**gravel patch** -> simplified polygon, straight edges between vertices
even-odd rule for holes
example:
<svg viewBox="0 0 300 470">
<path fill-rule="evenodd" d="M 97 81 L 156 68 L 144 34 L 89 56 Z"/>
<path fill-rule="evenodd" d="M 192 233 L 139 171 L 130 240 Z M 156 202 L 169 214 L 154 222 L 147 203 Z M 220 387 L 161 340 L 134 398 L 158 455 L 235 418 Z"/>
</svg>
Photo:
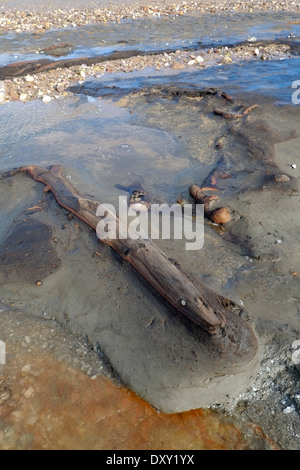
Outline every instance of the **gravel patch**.
<svg viewBox="0 0 300 470">
<path fill-rule="evenodd" d="M 271 10 L 280 11 L 299 11 L 300 7 L 300 2 L 297 0 L 293 1 L 285 0 L 284 1 L 266 0 L 262 1 L 256 0 L 239 1 L 235 0 L 213 0 L 209 2 L 201 0 L 197 2 L 190 2 L 184 1 L 177 3 L 159 1 L 154 3 L 141 2 L 127 3 L 122 4 L 114 3 L 110 3 L 100 7 L 82 8 L 81 2 L 78 8 L 63 9 L 59 8 L 56 9 L 50 8 L 46 10 L 41 6 L 36 6 L 32 9 L 22 9 L 22 2 L 18 8 L 10 8 L 15 4 L 12 2 L 5 2 L 0 8 L 0 31 L 13 31 L 17 32 L 30 31 L 35 31 L 42 32 L 51 29 L 78 27 L 84 25 L 110 21 L 119 22 L 123 19 L 152 18 L 163 16 L 177 16 L 195 13 L 212 13 L 219 14 L 223 12 L 247 12 Z"/>
<path fill-rule="evenodd" d="M 158 71 L 168 70 L 173 71 L 201 69 L 218 65 L 223 66 L 234 63 L 240 63 L 244 61 L 283 59 L 291 57 L 289 44 L 269 44 L 265 46 L 259 46 L 254 43 L 249 45 L 238 46 L 230 49 L 226 46 L 190 52 L 179 50 L 173 53 L 165 53 L 154 55 L 138 56 L 120 60 L 111 60 L 88 66 L 84 64 L 67 68 L 59 68 L 47 72 L 43 72 L 16 78 L 4 80 L 0 85 L 0 105 L 6 102 L 19 100 L 23 102 L 36 99 L 41 99 L 46 103 L 54 99 L 60 99 L 70 95 L 68 88 L 74 85 L 92 79 L 100 79 L 104 74 L 127 73 L 149 69 Z"/>
</svg>

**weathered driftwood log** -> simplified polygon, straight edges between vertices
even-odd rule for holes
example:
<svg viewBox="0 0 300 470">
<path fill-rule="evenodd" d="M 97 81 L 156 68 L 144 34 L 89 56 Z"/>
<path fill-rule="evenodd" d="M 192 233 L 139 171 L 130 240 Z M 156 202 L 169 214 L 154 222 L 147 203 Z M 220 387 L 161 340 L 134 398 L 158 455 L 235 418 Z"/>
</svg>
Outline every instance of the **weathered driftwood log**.
<svg viewBox="0 0 300 470">
<path fill-rule="evenodd" d="M 252 359 L 257 350 L 257 341 L 251 327 L 242 315 L 243 309 L 227 299 L 218 295 L 207 287 L 201 282 L 183 271 L 177 262 L 170 258 L 157 246 L 149 239 L 143 239 L 134 240 L 130 238 L 124 239 L 117 238 L 100 240 L 115 250 L 122 258 L 130 263 L 149 283 L 164 298 L 179 312 L 200 327 L 199 334 L 208 347 L 212 346 L 214 351 L 230 356 L 234 363 L 245 363 Z M 29 175 L 35 180 L 46 185 L 45 192 L 51 191 L 60 205 L 81 219 L 95 230 L 101 218 L 95 214 L 100 203 L 82 197 L 62 175 L 62 167 L 54 165 L 49 170 L 36 166 L 28 166 L 0 174 L 0 180 L 18 173 L 25 173 Z M 110 214 L 115 220 L 120 233 L 128 228 L 122 227 L 120 222 L 114 214 Z"/>
</svg>

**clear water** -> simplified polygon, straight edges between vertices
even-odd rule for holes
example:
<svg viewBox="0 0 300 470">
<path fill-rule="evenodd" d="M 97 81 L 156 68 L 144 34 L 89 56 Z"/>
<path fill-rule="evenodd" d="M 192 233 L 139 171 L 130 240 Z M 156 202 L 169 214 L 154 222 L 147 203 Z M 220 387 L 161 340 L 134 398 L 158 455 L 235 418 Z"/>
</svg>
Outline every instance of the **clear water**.
<svg viewBox="0 0 300 470">
<path fill-rule="evenodd" d="M 67 44 L 67 51 L 61 52 L 60 57 L 70 58 L 84 56 L 94 57 L 100 55 L 107 55 L 116 50 L 126 50 L 137 49 L 143 51 L 162 51 L 170 49 L 174 50 L 184 48 L 203 47 L 235 44 L 255 37 L 259 40 L 263 40 L 287 38 L 291 34 L 296 38 L 300 36 L 299 14 L 280 12 L 266 12 L 258 14 L 240 13 L 216 15 L 187 15 L 171 18 L 124 20 L 119 23 L 104 23 L 54 31 L 49 31 L 42 34 L 30 33 L 3 33 L 0 37 L 0 66 L 6 65 L 13 62 L 25 60 L 34 60 L 38 57 L 54 59 L 53 54 L 58 51 L 50 53 L 44 50 L 51 46 Z M 36 52 L 42 52 L 37 56 Z"/>
</svg>

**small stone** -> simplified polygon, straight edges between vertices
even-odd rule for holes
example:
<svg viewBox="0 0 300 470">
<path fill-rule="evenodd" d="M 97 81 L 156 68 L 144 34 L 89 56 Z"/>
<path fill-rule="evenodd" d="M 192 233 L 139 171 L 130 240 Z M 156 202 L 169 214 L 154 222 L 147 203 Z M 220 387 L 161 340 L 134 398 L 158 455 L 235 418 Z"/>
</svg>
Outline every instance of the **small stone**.
<svg viewBox="0 0 300 470">
<path fill-rule="evenodd" d="M 175 60 L 172 64 L 172 68 L 175 70 L 177 70 L 184 69 L 185 67 L 185 65 L 176 61 Z"/>
<path fill-rule="evenodd" d="M 19 97 L 19 100 L 22 101 L 26 101 L 28 95 L 26 94 L 28 93 L 21 93 Z"/>
<path fill-rule="evenodd" d="M 297 165 L 296 167 L 296 164 L 291 164 L 292 169 L 296 169 Z"/>
<path fill-rule="evenodd" d="M 222 64 L 228 64 L 232 62 L 232 60 L 230 56 L 225 56 L 222 61 Z"/>
<path fill-rule="evenodd" d="M 11 90 L 9 94 L 11 99 L 12 100 L 14 101 L 19 100 L 19 95 L 15 90 Z"/>
<path fill-rule="evenodd" d="M 188 61 L 188 65 L 190 66 L 196 64 L 196 60 L 192 59 Z"/>
<path fill-rule="evenodd" d="M 44 95 L 42 100 L 43 100 L 44 103 L 46 103 L 50 102 L 52 98 L 50 96 L 46 95 Z"/>
<path fill-rule="evenodd" d="M 275 175 L 274 178 L 276 182 L 286 182 L 290 181 L 290 177 L 284 174 L 279 174 L 281 175 Z"/>
<path fill-rule="evenodd" d="M 56 88 L 57 91 L 60 92 L 64 91 L 64 87 L 63 83 L 58 83 L 55 88 Z"/>
<path fill-rule="evenodd" d="M 10 399 L 10 393 L 7 391 L 5 391 L 0 394 L 0 405 L 2 405 L 7 401 Z"/>
<path fill-rule="evenodd" d="M 27 75 L 26 78 L 26 82 L 31 83 L 34 81 L 34 77 L 30 75 Z"/>
<path fill-rule="evenodd" d="M 5 101 L 6 92 L 5 89 L 5 85 L 3 81 L 1 81 L 0 84 L 0 104 L 3 104 Z"/>
<path fill-rule="evenodd" d="M 31 372 L 31 366 L 30 364 L 26 364 L 22 369 L 21 371 L 22 375 L 25 375 Z"/>
<path fill-rule="evenodd" d="M 295 412 L 295 408 L 292 404 L 292 406 L 287 406 L 284 410 L 283 408 L 283 413 L 285 414 L 289 414 L 293 412 L 294 410 Z"/>
<path fill-rule="evenodd" d="M 197 56 L 196 59 L 195 59 L 198 64 L 203 64 L 204 60 L 202 56 Z"/>
<path fill-rule="evenodd" d="M 24 391 L 24 397 L 27 399 L 29 399 L 33 397 L 35 393 L 33 387 L 29 387 L 28 389 Z"/>
<path fill-rule="evenodd" d="M 230 213 L 228 209 L 226 208 L 220 208 L 216 210 L 215 210 L 211 217 L 211 220 L 217 224 L 224 224 L 228 223 L 231 219 L 232 218 Z"/>
</svg>

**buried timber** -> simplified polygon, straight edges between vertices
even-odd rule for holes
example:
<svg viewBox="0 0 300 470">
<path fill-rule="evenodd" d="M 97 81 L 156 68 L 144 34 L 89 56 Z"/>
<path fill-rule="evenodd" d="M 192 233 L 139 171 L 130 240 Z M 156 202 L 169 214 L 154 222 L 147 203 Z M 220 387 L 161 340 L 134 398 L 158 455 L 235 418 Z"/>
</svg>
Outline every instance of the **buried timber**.
<svg viewBox="0 0 300 470">
<path fill-rule="evenodd" d="M 99 247 L 95 231 L 100 218 L 95 215 L 101 201 L 88 197 L 85 183 L 76 172 L 76 189 L 64 175 L 61 166 L 51 166 L 50 151 L 47 165 L 22 165 L 16 170 L 1 173 L 1 204 L 7 227 L 1 231 L 1 256 L 7 257 L 17 233 L 13 228 L 15 223 L 35 220 L 48 237 L 54 260 L 38 286 L 29 278 L 22 276 L 22 258 L 20 254 L 19 270 L 1 282 L 5 298 L 14 298 L 14 307 L 22 310 L 27 304 L 38 315 L 46 314 L 58 319 L 72 331 L 86 334 L 90 342 L 104 355 L 123 382 L 154 405 L 165 411 L 179 411 L 224 402 L 245 390 L 255 375 L 262 354 L 275 331 L 281 342 L 294 337 L 297 319 L 296 296 L 298 265 L 296 235 L 298 225 L 297 204 L 298 178 L 290 165 L 297 157 L 296 151 L 299 138 L 295 124 L 299 118 L 297 109 L 275 108 L 271 102 L 250 101 L 248 97 L 233 98 L 215 89 L 205 90 L 155 86 L 130 94 L 111 88 L 111 95 L 118 91 L 118 105 L 131 111 L 128 117 L 132 130 L 141 125 L 150 132 L 159 127 L 165 135 L 177 135 L 181 146 L 189 156 L 190 173 L 182 169 L 182 176 L 167 182 L 171 189 L 163 192 L 153 176 L 147 185 L 146 173 L 140 177 L 154 202 L 203 204 L 205 213 L 205 233 L 203 250 L 187 253 L 182 240 L 106 239 Z M 114 177 L 112 188 L 120 183 L 130 186 L 132 176 L 125 173 Z M 43 187 L 25 178 L 26 174 L 44 185 L 56 198 L 43 193 Z M 285 338 L 280 335 L 284 305 Z M 171 176 L 172 162 L 166 160 L 165 164 Z M 23 192 L 29 195 L 30 207 L 22 197 Z M 15 238 L 15 246 L 20 250 L 20 240 Z M 78 221 L 70 220 L 69 215 L 78 216 Z M 101 95 L 101 90 L 94 90 L 93 96 Z M 106 174 L 97 175 L 98 183 Z M 289 161 L 284 160 L 288 148 Z M 23 255 L 29 254 L 25 246 Z M 9 200 L 9 210 L 4 206 Z"/>
</svg>

